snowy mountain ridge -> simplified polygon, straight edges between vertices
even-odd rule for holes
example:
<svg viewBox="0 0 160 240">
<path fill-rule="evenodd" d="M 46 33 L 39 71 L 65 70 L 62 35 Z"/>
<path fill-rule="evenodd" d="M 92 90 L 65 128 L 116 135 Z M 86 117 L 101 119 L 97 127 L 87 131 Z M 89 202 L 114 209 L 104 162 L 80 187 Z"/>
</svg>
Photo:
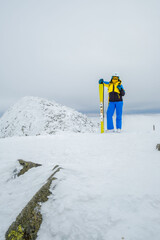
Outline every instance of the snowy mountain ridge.
<svg viewBox="0 0 160 240">
<path fill-rule="evenodd" d="M 24 97 L 12 107 L 1 117 L 0 122 L 0 137 L 2 138 L 6 137 L 19 136 L 29 136 L 54 134 L 57 132 L 65 131 L 70 132 L 95 132 L 95 124 L 91 121 L 85 115 L 65 106 L 59 104 L 53 101 L 50 101 L 46 99 L 35 97 Z"/>
</svg>

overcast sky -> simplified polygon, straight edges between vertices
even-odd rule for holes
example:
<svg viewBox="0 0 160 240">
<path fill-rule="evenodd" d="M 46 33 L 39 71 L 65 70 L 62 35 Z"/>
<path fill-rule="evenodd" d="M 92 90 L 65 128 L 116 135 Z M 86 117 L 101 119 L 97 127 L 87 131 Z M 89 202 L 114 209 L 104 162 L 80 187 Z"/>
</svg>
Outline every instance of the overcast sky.
<svg viewBox="0 0 160 240">
<path fill-rule="evenodd" d="M 24 96 L 35 96 L 47 98 L 82 111 L 99 111 L 99 100 L 98 83 L 99 77 L 109 81 L 111 77 L 115 72 L 119 73 L 121 79 L 126 92 L 124 99 L 124 106 L 125 110 L 133 110 L 160 109 L 160 0 L 45 0 L 0 0 L 0 111 L 4 111 L 11 105 Z"/>
</svg>

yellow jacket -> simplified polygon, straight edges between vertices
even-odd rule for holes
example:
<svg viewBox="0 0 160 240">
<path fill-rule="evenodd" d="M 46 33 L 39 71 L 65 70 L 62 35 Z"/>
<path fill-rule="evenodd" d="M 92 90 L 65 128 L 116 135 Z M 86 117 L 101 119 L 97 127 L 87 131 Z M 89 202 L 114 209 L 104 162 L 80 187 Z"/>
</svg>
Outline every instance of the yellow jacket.
<svg viewBox="0 0 160 240">
<path fill-rule="evenodd" d="M 104 86 L 108 88 L 108 93 L 110 93 L 114 91 L 115 92 L 119 94 L 120 94 L 120 90 L 116 87 L 119 85 L 121 85 L 122 81 L 120 79 L 119 81 L 115 83 L 111 82 L 105 82 L 104 80 Z"/>
<path fill-rule="evenodd" d="M 104 86 L 108 88 L 109 98 L 109 102 L 112 102 L 123 101 L 122 96 L 126 95 L 125 94 L 125 92 L 121 83 L 123 82 L 120 80 L 116 81 L 118 82 L 113 83 L 112 81 L 108 82 L 104 81 L 103 84 L 104 82 Z M 119 85 L 121 85 L 121 90 L 120 90 L 116 87 Z"/>
</svg>

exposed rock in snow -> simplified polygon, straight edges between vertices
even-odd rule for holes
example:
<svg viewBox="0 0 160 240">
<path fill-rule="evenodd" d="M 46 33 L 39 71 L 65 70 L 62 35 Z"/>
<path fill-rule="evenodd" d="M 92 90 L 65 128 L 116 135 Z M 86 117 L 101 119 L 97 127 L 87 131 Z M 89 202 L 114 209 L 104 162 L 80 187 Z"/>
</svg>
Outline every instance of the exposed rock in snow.
<svg viewBox="0 0 160 240">
<path fill-rule="evenodd" d="M 54 171 L 47 181 L 32 198 L 21 212 L 17 217 L 16 219 L 11 225 L 5 235 L 5 239 L 7 240 L 14 239 L 37 239 L 37 233 L 40 227 L 42 222 L 42 218 L 41 209 L 42 203 L 46 202 L 48 200 L 48 196 L 51 194 L 50 187 L 52 183 L 52 182 L 57 179 L 53 176 L 62 169 L 58 166 L 55 166 Z"/>
<path fill-rule="evenodd" d="M 160 144 L 157 144 L 156 146 L 156 150 L 157 148 L 159 152 L 160 150 Z"/>
<path fill-rule="evenodd" d="M 32 168 L 38 167 L 43 165 L 32 162 L 25 161 L 22 159 L 20 159 L 18 160 L 21 166 L 23 167 L 17 174 L 18 177 L 24 174 L 29 170 Z"/>
<path fill-rule="evenodd" d="M 86 116 L 70 108 L 60 105 L 55 102 L 40 98 L 36 97 L 24 97 L 5 113 L 0 120 L 0 138 L 15 136 L 29 136 L 50 134 L 54 134 L 59 131 L 78 132 L 95 132 L 95 127 L 94 123 L 89 120 Z"/>
</svg>

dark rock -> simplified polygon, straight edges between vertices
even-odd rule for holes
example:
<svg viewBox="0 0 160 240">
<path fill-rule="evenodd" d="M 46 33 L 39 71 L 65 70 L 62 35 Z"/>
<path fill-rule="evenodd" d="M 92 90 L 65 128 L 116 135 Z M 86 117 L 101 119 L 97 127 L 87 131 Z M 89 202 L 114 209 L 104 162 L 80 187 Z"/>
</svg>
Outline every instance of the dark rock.
<svg viewBox="0 0 160 240">
<path fill-rule="evenodd" d="M 160 144 L 157 144 L 156 146 L 156 150 L 157 148 L 159 152 L 160 150 Z"/>
<path fill-rule="evenodd" d="M 47 183 L 43 185 L 40 189 L 33 197 L 26 206 L 17 217 L 15 221 L 11 225 L 6 233 L 5 238 L 7 240 L 35 240 L 37 237 L 37 233 L 39 229 L 42 222 L 42 215 L 40 211 L 41 207 L 41 203 L 45 202 L 48 200 L 48 196 L 51 194 L 50 189 L 50 188 L 52 181 L 56 179 L 54 176 L 61 168 L 57 166 L 56 167 L 54 173 L 48 178 Z"/>
<path fill-rule="evenodd" d="M 21 166 L 22 164 L 23 168 L 24 169 L 21 169 L 19 173 L 16 175 L 18 176 L 22 175 L 28 171 L 30 169 L 34 167 L 38 167 L 43 165 L 31 162 L 28 162 L 21 159 L 18 160 Z"/>
</svg>

